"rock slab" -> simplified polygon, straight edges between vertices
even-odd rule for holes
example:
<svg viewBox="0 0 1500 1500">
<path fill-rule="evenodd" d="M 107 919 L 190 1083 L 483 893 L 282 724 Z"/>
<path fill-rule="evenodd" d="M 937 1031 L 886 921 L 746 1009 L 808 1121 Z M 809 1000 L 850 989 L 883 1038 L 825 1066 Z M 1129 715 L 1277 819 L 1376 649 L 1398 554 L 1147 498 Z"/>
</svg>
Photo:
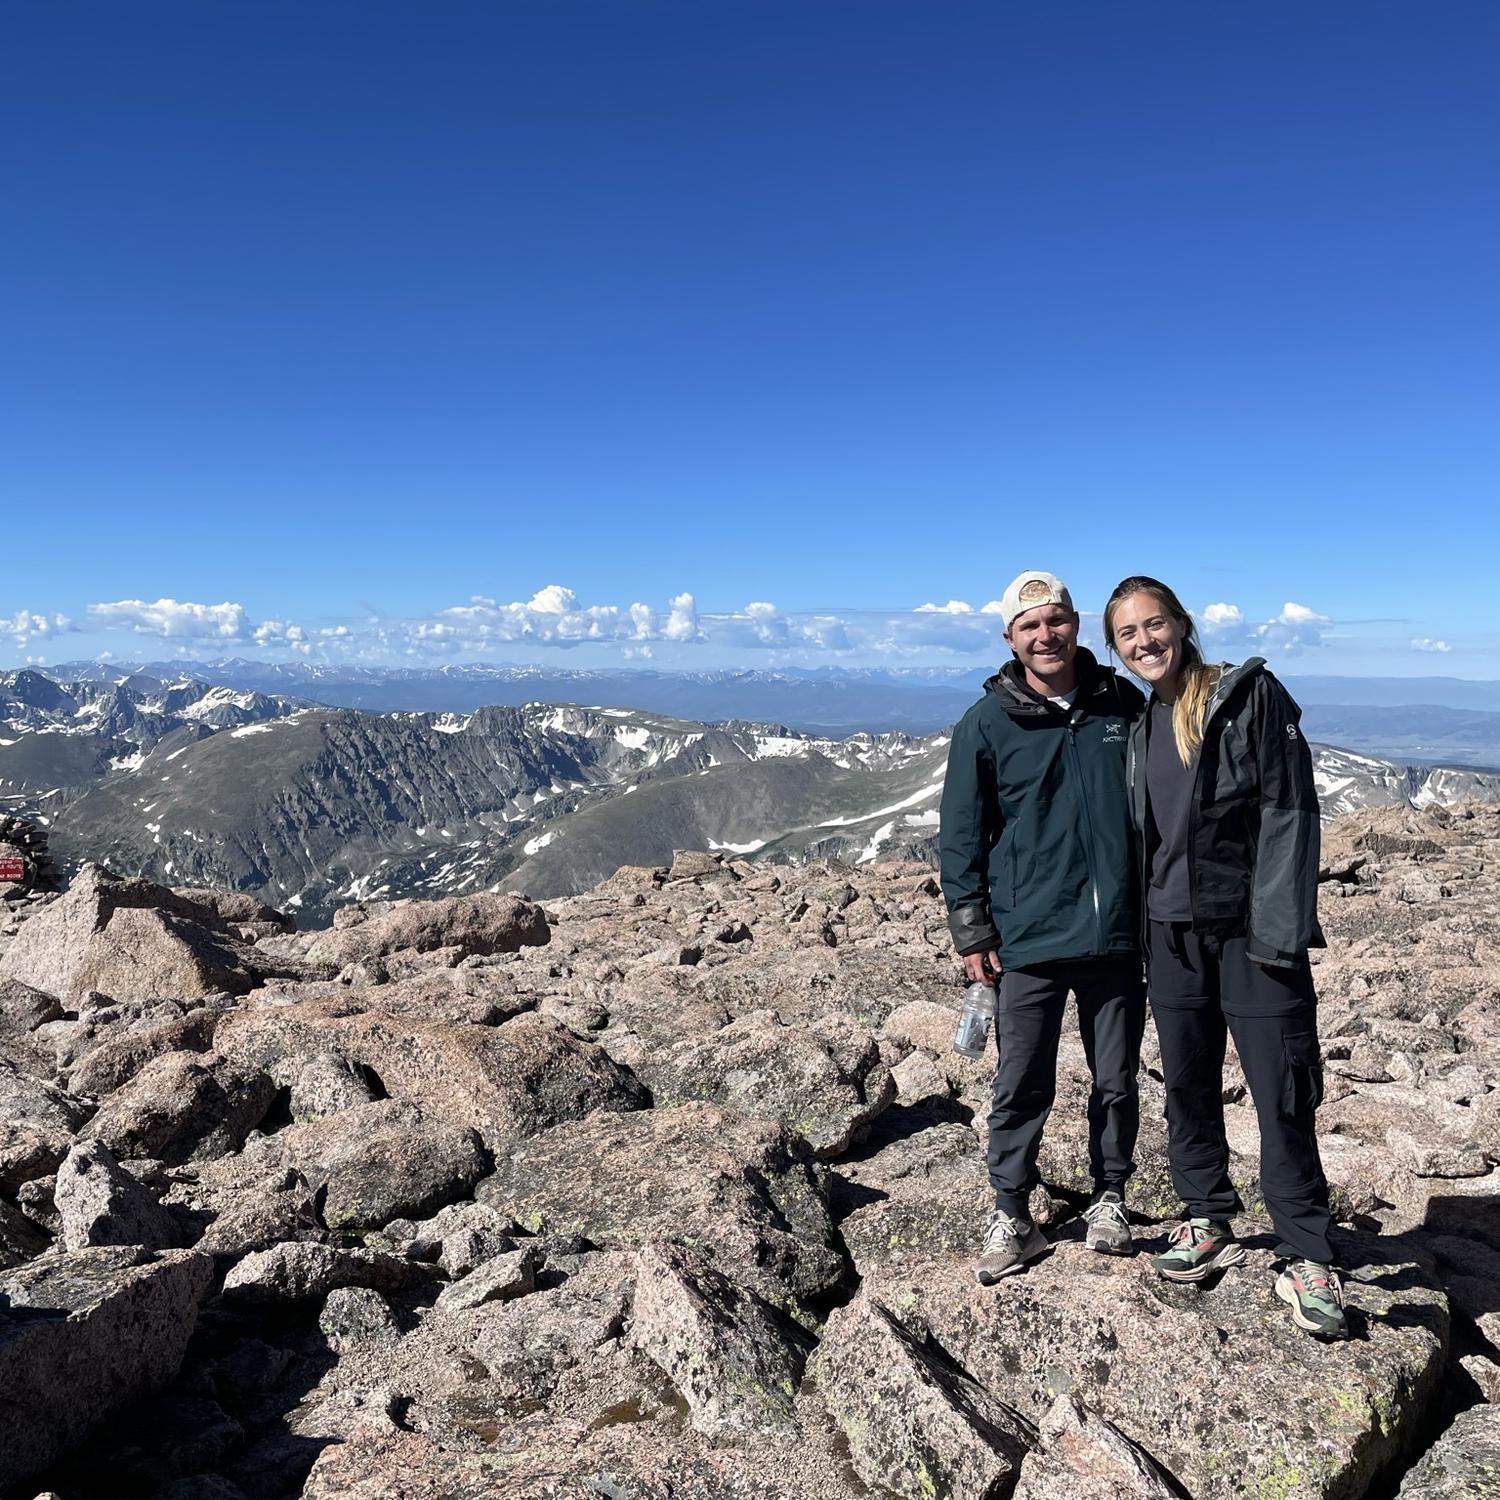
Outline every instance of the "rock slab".
<svg viewBox="0 0 1500 1500">
<path fill-rule="evenodd" d="M 72 1148 L 58 1170 L 53 1199 L 61 1222 L 59 1241 L 64 1249 L 75 1250 L 98 1246 L 137 1246 L 149 1250 L 174 1248 L 183 1242 L 175 1219 L 146 1187 L 120 1167 L 110 1152 L 98 1142 L 84 1142 Z"/>
<path fill-rule="evenodd" d="M 152 1257 L 127 1248 L 92 1248 L 41 1258 L 0 1277 L 0 1492 L 49 1465 L 111 1414 L 162 1387 L 178 1370 L 213 1271 L 210 1259 L 189 1251 L 166 1251 Z"/>
<path fill-rule="evenodd" d="M 1478 1500 L 1482 1497 L 1500 1496 L 1500 1406 L 1483 1405 L 1461 1412 L 1432 1449 L 1407 1473 L 1397 1500 Z"/>
<path fill-rule="evenodd" d="M 730 1438 L 756 1432 L 796 1432 L 795 1397 L 806 1358 L 772 1308 L 754 1293 L 738 1287 L 713 1268 L 702 1255 L 673 1245 L 648 1245 L 641 1253 L 635 1295 L 632 1340 L 668 1377 L 689 1405 L 693 1427 L 708 1436 Z"/>
<path fill-rule="evenodd" d="M 1094 1255 L 1072 1240 L 997 1289 L 976 1287 L 967 1256 L 874 1273 L 861 1294 L 879 1298 L 915 1332 L 927 1334 L 993 1394 L 1039 1421 L 1059 1394 L 1074 1394 L 1153 1454 L 1197 1500 L 1225 1500 L 1251 1493 L 1286 1500 L 1319 1500 L 1363 1494 L 1375 1474 L 1413 1439 L 1443 1369 L 1448 1345 L 1448 1303 L 1434 1276 L 1416 1261 L 1390 1259 L 1392 1248 L 1378 1239 L 1349 1235 L 1339 1249 L 1349 1265 L 1346 1290 L 1354 1337 L 1342 1344 L 1324 1345 L 1295 1329 L 1274 1293 L 1271 1250 L 1251 1248 L 1246 1264 L 1206 1287 L 1175 1286 L 1154 1275 L 1144 1255 L 1125 1261 Z M 1241 1240 L 1270 1225 L 1249 1218 L 1238 1221 Z M 1164 1379 L 1167 1371 L 1191 1372 L 1191 1379 Z"/>
<path fill-rule="evenodd" d="M 803 1141 L 785 1128 L 704 1103 L 623 1114 L 600 1113 L 555 1127 L 517 1145 L 475 1192 L 477 1197 L 536 1233 L 579 1233 L 602 1247 L 636 1249 L 655 1239 L 684 1243 L 706 1251 L 719 1271 L 779 1307 L 820 1297 L 840 1284 L 845 1270 L 834 1246 L 824 1179 Z"/>
<path fill-rule="evenodd" d="M 868 1483 L 884 1487 L 909 1500 L 927 1500 L 938 1494 L 957 1500 L 1006 1500 L 1036 1433 L 1030 1421 L 991 1394 L 932 1341 L 915 1333 L 883 1303 L 863 1293 L 830 1317 L 813 1368 L 829 1410 L 846 1434 L 856 1472 Z"/>
<path fill-rule="evenodd" d="M 1147 1452 L 1106 1419 L 1091 1411 L 1074 1396 L 1060 1395 L 1040 1423 L 1037 1448 L 1026 1457 L 1021 1466 L 1019 1480 L 1011 1500 L 1172 1500 L 1180 1500 L 1180 1493 Z"/>
<path fill-rule="evenodd" d="M 72 1005 L 94 990 L 121 1002 L 202 995 L 221 990 L 242 995 L 260 978 L 261 966 L 215 912 L 144 879 L 118 876 L 89 864 L 74 879 L 66 894 L 29 918 L 0 961 L 0 979 L 12 978 Z"/>
</svg>

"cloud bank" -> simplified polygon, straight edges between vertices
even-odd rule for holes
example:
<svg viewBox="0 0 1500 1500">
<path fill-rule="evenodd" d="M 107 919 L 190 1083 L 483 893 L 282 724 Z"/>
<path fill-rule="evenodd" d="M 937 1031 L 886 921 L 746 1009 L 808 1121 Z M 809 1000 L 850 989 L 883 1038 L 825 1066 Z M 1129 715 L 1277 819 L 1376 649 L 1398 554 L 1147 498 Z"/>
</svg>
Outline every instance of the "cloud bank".
<svg viewBox="0 0 1500 1500">
<path fill-rule="evenodd" d="M 713 647 L 726 652 L 766 653 L 769 660 L 851 656 L 902 662 L 947 655 L 987 663 L 1007 656 L 999 600 L 976 605 L 960 598 L 890 609 L 788 611 L 763 598 L 726 612 L 701 611 L 693 593 L 683 590 L 660 604 L 588 602 L 564 584 L 548 583 L 526 599 L 508 602 L 482 594 L 418 617 L 371 614 L 327 625 L 278 617 L 256 619 L 243 603 L 124 599 L 89 604 L 85 626 L 63 615 L 22 610 L 0 620 L 0 638 L 21 648 L 71 632 L 117 632 L 169 642 L 184 656 L 227 649 L 315 658 L 332 662 L 477 659 L 519 647 L 565 650 L 587 645 L 614 649 L 622 660 L 646 660 L 662 649 Z M 1309 606 L 1288 600 L 1273 618 L 1255 621 L 1235 602 L 1207 602 L 1195 613 L 1207 646 L 1230 657 L 1256 651 L 1292 655 L 1324 645 L 1331 619 Z M 1447 652 L 1445 641 L 1412 640 L 1412 650 Z M 1097 615 L 1084 615 L 1084 640 L 1097 639 Z"/>
<path fill-rule="evenodd" d="M 9 640 L 19 647 L 25 647 L 33 642 L 48 640 L 77 629 L 76 625 L 67 617 L 59 613 L 49 615 L 18 609 L 13 615 L 7 616 L 0 615 L 0 640 Z"/>
<path fill-rule="evenodd" d="M 1326 630 L 1332 623 L 1330 618 L 1301 603 L 1287 601 L 1273 619 L 1251 624 L 1239 605 L 1226 602 L 1209 603 L 1196 615 L 1206 645 L 1212 643 L 1216 651 L 1274 652 L 1286 657 L 1325 645 Z"/>
<path fill-rule="evenodd" d="M 172 640 L 244 641 L 247 637 L 247 616 L 243 606 L 237 603 L 206 604 L 188 603 L 164 598 L 152 603 L 134 599 L 88 605 L 88 613 L 93 623 L 109 628 L 125 629 L 140 635 L 153 635 Z"/>
</svg>

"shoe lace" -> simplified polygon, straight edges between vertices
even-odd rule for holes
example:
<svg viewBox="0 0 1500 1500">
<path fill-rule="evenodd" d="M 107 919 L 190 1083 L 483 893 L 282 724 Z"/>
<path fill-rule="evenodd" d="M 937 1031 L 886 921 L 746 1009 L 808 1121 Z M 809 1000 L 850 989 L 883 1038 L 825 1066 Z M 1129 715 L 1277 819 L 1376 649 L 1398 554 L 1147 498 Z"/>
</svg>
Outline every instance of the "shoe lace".
<svg viewBox="0 0 1500 1500">
<path fill-rule="evenodd" d="M 1294 1278 L 1300 1281 L 1303 1287 L 1310 1292 L 1320 1291 L 1340 1309 L 1345 1305 L 1340 1277 L 1331 1267 L 1306 1260 L 1301 1260 L 1293 1263 L 1291 1268 Z"/>
<path fill-rule="evenodd" d="M 988 1224 L 983 1248 L 985 1253 L 1002 1250 L 1013 1244 L 1018 1244 L 1023 1235 L 1022 1219 L 1007 1214 L 1004 1210 L 996 1209 L 993 1213 Z"/>
<path fill-rule="evenodd" d="M 1084 1211 L 1084 1220 L 1092 1226 L 1105 1219 L 1113 1219 L 1128 1228 L 1129 1222 L 1122 1202 L 1111 1197 L 1107 1197 L 1090 1204 Z"/>
<path fill-rule="evenodd" d="M 1194 1248 L 1203 1240 L 1212 1236 L 1214 1231 L 1209 1221 L 1200 1219 L 1188 1219 L 1179 1223 L 1169 1234 L 1169 1244 L 1174 1246 L 1183 1245 L 1190 1249 Z"/>
</svg>

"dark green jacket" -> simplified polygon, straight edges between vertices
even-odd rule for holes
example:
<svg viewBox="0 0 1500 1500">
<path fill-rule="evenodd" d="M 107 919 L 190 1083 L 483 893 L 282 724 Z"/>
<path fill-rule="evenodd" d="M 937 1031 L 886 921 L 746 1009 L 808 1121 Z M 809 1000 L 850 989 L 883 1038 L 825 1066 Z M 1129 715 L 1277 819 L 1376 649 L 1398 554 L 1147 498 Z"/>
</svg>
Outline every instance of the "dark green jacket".
<svg viewBox="0 0 1500 1500">
<path fill-rule="evenodd" d="M 1249 955 L 1262 964 L 1291 968 L 1304 962 L 1308 948 L 1326 946 L 1316 915 L 1320 853 L 1320 808 L 1309 747 L 1299 728 L 1300 708 L 1258 656 L 1237 667 L 1224 664 L 1206 707 L 1202 747 L 1196 761 L 1188 840 L 1189 887 L 1194 931 L 1246 938 Z M 1132 733 L 1128 766 L 1133 812 L 1143 859 L 1146 851 L 1145 720 Z"/>
<path fill-rule="evenodd" d="M 954 727 L 941 808 L 940 873 L 955 945 L 961 954 L 997 949 L 1006 968 L 1079 957 L 1133 954 L 1139 952 L 1139 892 L 1125 771 L 1128 732 L 1145 708 L 1140 692 L 1081 648 L 1076 655 L 1078 695 L 1067 712 L 1027 689 L 1019 663 L 1013 661 L 985 683 L 985 694 Z"/>
</svg>

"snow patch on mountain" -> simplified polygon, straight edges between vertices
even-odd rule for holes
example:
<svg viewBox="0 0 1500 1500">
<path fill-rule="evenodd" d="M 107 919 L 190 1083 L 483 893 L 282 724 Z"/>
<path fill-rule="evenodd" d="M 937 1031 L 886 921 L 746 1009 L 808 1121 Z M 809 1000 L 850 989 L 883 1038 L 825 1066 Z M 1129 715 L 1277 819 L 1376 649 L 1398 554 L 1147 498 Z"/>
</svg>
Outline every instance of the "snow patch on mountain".
<svg viewBox="0 0 1500 1500">
<path fill-rule="evenodd" d="M 764 839 L 757 839 L 742 843 L 738 843 L 709 839 L 708 846 L 711 851 L 719 851 L 742 855 L 754 853 L 765 847 L 768 841 Z"/>
<path fill-rule="evenodd" d="M 818 826 L 825 827 L 839 827 L 864 822 L 896 812 L 938 795 L 942 789 L 940 783 L 925 787 L 896 803 L 865 813 L 823 820 Z"/>
</svg>

